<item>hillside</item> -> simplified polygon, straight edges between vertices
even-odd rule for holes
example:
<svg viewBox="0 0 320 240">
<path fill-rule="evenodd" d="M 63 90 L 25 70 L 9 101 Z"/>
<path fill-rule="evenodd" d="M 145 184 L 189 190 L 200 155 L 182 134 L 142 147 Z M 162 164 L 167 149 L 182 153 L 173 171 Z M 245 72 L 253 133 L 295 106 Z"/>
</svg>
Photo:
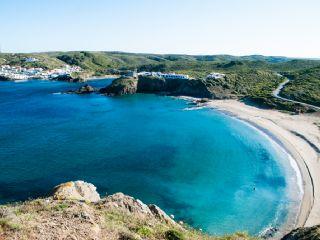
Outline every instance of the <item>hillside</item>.
<svg viewBox="0 0 320 240">
<path fill-rule="evenodd" d="M 246 234 L 240 233 L 223 237 L 212 237 L 193 229 L 182 223 L 177 223 L 159 208 L 155 204 L 147 205 L 138 200 L 124 194 L 118 193 L 101 198 L 93 185 L 82 181 L 75 182 L 67 182 L 56 187 L 50 197 L 32 200 L 21 203 L 9 204 L 0 207 L 0 239 L 35 239 L 39 240 L 70 239 L 86 240 L 90 239 L 123 240 L 139 240 L 146 239 L 155 240 L 159 239 L 170 240 L 186 240 L 190 239 L 217 240 L 254 240 Z"/>
<path fill-rule="evenodd" d="M 285 87 L 281 93 L 281 96 L 291 99 L 311 104 L 318 106 L 320 106 L 320 66 L 313 68 L 297 71 L 292 72 L 285 75 L 291 80 Z"/>
<path fill-rule="evenodd" d="M 263 56 L 259 55 L 243 56 L 219 55 L 202 55 L 152 54 L 145 54 L 114 52 L 98 52 L 76 51 L 74 52 L 55 52 L 23 54 L 0 54 L 0 64 L 6 64 L 30 67 L 41 67 L 45 69 L 59 68 L 65 64 L 80 66 L 83 70 L 81 76 L 85 78 L 92 76 L 102 76 L 108 74 L 114 74 L 122 70 L 130 70 L 137 69 L 138 71 L 173 72 L 187 74 L 196 79 L 204 79 L 210 72 L 218 72 L 226 74 L 226 78 L 219 81 L 211 82 L 207 82 L 223 95 L 227 95 L 267 107 L 299 112 L 308 110 L 296 104 L 283 101 L 271 97 L 272 90 L 276 88 L 281 79 L 273 73 L 278 72 L 293 79 L 282 91 L 283 96 L 319 106 L 319 78 L 320 60 L 298 59 L 294 59 L 283 57 Z M 26 62 L 25 57 L 33 57 L 39 60 L 35 62 Z"/>
<path fill-rule="evenodd" d="M 228 71 L 252 69 L 264 69 L 282 71 L 287 71 L 314 67 L 320 65 L 320 61 L 301 59 L 292 59 L 284 57 L 274 57 L 257 55 L 247 56 L 215 55 L 198 55 L 156 54 L 143 54 L 116 52 L 98 52 L 76 51 L 74 52 L 50 52 L 46 53 L 10 54 L 0 53 L 0 64 L 8 63 L 7 64 L 27 66 L 41 66 L 47 68 L 51 68 L 60 66 L 66 63 L 72 65 L 77 65 L 86 70 L 96 73 L 103 73 L 107 70 L 114 69 L 132 69 L 137 68 L 143 70 L 158 70 L 167 71 L 194 72 L 198 74 L 204 75 L 214 70 L 223 70 Z M 26 63 L 23 59 L 27 57 L 33 57 L 40 60 L 38 62 Z"/>
</svg>

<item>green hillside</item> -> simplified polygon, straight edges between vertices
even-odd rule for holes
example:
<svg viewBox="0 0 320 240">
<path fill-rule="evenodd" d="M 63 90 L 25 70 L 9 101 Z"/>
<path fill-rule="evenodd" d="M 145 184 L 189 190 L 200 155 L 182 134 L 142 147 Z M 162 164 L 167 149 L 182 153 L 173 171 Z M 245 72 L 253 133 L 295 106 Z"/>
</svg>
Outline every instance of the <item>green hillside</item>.
<svg viewBox="0 0 320 240">
<path fill-rule="evenodd" d="M 320 106 L 320 64 L 318 67 L 287 73 L 287 77 L 292 80 L 285 87 L 281 93 L 282 96 L 295 100 L 315 105 Z"/>
<path fill-rule="evenodd" d="M 163 54 L 148 54 L 113 52 L 100 52 L 75 51 L 71 52 L 56 52 L 21 54 L 0 54 L 0 64 L 7 64 L 28 67 L 41 67 L 45 69 L 59 68 L 65 64 L 80 66 L 83 69 L 85 76 L 113 74 L 117 70 L 129 70 L 138 69 L 138 71 L 150 71 L 173 72 L 187 74 L 194 78 L 200 79 L 212 72 L 218 72 L 227 74 L 225 79 L 209 84 L 218 85 L 222 89 L 239 97 L 245 99 L 270 107 L 279 107 L 282 109 L 291 110 L 296 108 L 295 104 L 277 100 L 271 97 L 272 90 L 274 90 L 282 79 L 273 74 L 276 72 L 289 76 L 294 80 L 285 87 L 282 95 L 290 98 L 309 103 L 319 105 L 319 85 L 319 72 L 320 60 L 296 59 L 281 57 L 255 55 L 247 56 L 215 55 L 195 55 Z M 26 62 L 25 57 L 33 57 L 39 60 L 35 62 Z"/>
</svg>

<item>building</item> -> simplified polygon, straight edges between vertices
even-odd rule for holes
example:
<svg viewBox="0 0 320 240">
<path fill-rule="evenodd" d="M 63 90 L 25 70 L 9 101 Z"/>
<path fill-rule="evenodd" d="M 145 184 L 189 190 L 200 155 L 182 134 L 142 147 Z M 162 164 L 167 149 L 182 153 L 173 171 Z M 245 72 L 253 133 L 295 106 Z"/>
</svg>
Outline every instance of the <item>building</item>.
<svg viewBox="0 0 320 240">
<path fill-rule="evenodd" d="M 124 73 L 123 76 L 126 77 L 138 78 L 138 74 L 136 69 L 133 71 L 131 71 L 129 70 Z"/>
<path fill-rule="evenodd" d="M 139 72 L 138 75 L 141 76 L 149 76 L 158 77 L 162 77 L 166 79 L 182 79 L 186 80 L 190 79 L 189 76 L 190 75 L 179 74 L 173 73 L 169 73 L 153 72 Z"/>
<path fill-rule="evenodd" d="M 209 76 L 208 74 L 206 78 L 209 79 L 220 79 L 225 77 L 225 74 L 213 72 L 209 74 Z"/>
<path fill-rule="evenodd" d="M 25 60 L 25 62 L 35 62 L 40 61 L 36 58 L 32 57 L 27 57 L 23 60 Z"/>
<path fill-rule="evenodd" d="M 165 73 L 160 75 L 166 79 L 181 79 L 188 80 L 189 78 L 189 76 L 187 75 L 181 74 L 169 73 Z"/>
</svg>

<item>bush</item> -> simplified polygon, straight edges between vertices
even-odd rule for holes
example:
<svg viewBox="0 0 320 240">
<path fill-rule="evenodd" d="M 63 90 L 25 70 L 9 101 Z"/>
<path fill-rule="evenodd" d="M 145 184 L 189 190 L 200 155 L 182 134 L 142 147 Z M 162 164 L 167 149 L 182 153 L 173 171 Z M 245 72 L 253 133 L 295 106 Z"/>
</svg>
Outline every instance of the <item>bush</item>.
<svg viewBox="0 0 320 240">
<path fill-rule="evenodd" d="M 169 230 L 165 232 L 165 238 L 168 240 L 181 240 L 185 239 L 182 233 L 175 230 Z"/>
</svg>

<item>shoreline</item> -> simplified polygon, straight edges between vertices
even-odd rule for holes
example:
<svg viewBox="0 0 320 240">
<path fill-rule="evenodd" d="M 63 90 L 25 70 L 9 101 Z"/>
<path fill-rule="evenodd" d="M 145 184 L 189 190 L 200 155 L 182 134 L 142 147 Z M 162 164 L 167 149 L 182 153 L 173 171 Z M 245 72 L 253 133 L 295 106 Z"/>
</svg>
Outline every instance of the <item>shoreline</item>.
<svg viewBox="0 0 320 240">
<path fill-rule="evenodd" d="M 295 228 L 315 225 L 320 223 L 320 197 L 316 194 L 320 187 L 320 177 L 315 173 L 320 171 L 319 157 L 313 146 L 310 145 L 320 146 L 320 129 L 315 125 L 313 121 L 320 122 L 320 117 L 311 114 L 299 115 L 291 115 L 279 112 L 275 110 L 263 109 L 247 105 L 237 100 L 211 100 L 203 105 L 206 107 L 214 109 L 245 122 L 255 128 L 261 131 L 282 147 L 295 161 L 299 169 L 302 180 L 303 193 L 297 217 L 295 220 Z M 304 137 L 302 138 L 293 133 L 298 131 Z M 314 133 L 314 136 L 310 137 L 310 132 Z M 294 123 L 299 119 L 299 124 Z M 293 229 L 287 229 L 286 232 Z M 307 119 L 309 121 L 302 121 Z"/>
</svg>

